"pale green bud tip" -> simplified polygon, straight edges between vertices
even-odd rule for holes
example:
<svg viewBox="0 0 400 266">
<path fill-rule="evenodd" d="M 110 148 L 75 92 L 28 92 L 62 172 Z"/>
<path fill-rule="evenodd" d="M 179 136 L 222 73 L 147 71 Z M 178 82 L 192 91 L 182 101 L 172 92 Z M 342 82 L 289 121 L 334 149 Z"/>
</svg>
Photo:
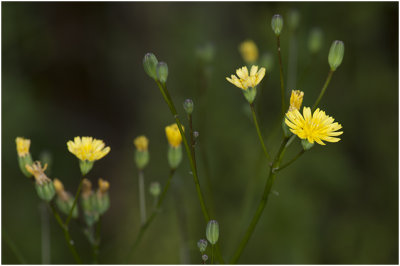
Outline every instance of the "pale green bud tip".
<svg viewBox="0 0 400 266">
<path fill-rule="evenodd" d="M 157 64 L 157 76 L 158 80 L 162 83 L 165 83 L 167 81 L 168 75 L 168 67 L 166 63 L 165 62 L 161 62 Z"/>
<path fill-rule="evenodd" d="M 157 78 L 157 74 L 156 70 L 158 62 L 158 61 L 155 55 L 151 53 L 147 53 L 144 57 L 143 62 L 143 66 L 146 73 L 152 78 L 156 80 Z"/>
<path fill-rule="evenodd" d="M 314 143 L 310 143 L 307 139 L 302 139 L 301 142 L 302 145 L 304 150 L 306 151 L 310 149 L 314 146 Z"/>
<path fill-rule="evenodd" d="M 138 169 L 144 169 L 147 165 L 149 161 L 150 157 L 148 150 L 142 150 L 144 151 L 136 150 L 135 153 L 135 162 Z"/>
<path fill-rule="evenodd" d="M 159 182 L 152 182 L 150 185 L 149 190 L 150 194 L 155 197 L 159 196 L 161 191 L 161 187 Z"/>
<path fill-rule="evenodd" d="M 168 162 L 171 169 L 175 169 L 178 167 L 182 160 L 182 145 L 176 146 L 178 147 L 173 147 L 170 145 L 169 144 L 168 155 Z"/>
<path fill-rule="evenodd" d="M 204 253 L 207 247 L 208 243 L 205 239 L 200 239 L 197 243 L 197 245 L 199 249 L 200 252 L 203 253 Z"/>
<path fill-rule="evenodd" d="M 314 28 L 310 33 L 308 43 L 308 48 L 311 53 L 317 53 L 321 48 L 323 39 L 323 35 L 322 31 L 318 28 Z"/>
<path fill-rule="evenodd" d="M 283 27 L 283 19 L 281 15 L 277 14 L 272 17 L 271 24 L 273 30 L 276 36 L 279 36 Z"/>
<path fill-rule="evenodd" d="M 192 114 L 194 106 L 193 101 L 190 99 L 186 99 L 183 104 L 184 109 L 187 114 Z"/>
<path fill-rule="evenodd" d="M 213 245 L 217 243 L 219 236 L 219 225 L 217 221 L 215 220 L 210 220 L 207 225 L 206 230 L 206 236 L 208 241 Z"/>
<path fill-rule="evenodd" d="M 328 59 L 328 60 L 331 70 L 335 71 L 340 65 L 342 62 L 344 54 L 344 43 L 341 41 L 335 40 L 332 44 L 329 52 Z"/>
</svg>

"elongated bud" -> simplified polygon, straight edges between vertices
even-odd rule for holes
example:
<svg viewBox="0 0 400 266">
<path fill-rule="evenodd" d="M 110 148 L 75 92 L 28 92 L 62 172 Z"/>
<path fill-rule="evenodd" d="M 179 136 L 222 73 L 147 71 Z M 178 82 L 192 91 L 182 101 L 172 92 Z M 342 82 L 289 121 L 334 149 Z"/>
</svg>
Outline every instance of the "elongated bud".
<svg viewBox="0 0 400 266">
<path fill-rule="evenodd" d="M 187 114 L 192 114 L 194 107 L 193 101 L 190 99 L 186 99 L 183 104 L 184 109 Z"/>
<path fill-rule="evenodd" d="M 35 185 L 36 190 L 39 197 L 40 198 L 45 201 L 48 202 L 50 202 L 54 196 L 55 194 L 55 189 L 52 181 L 50 180 L 47 181 L 42 183 L 41 184 L 37 183 Z"/>
<path fill-rule="evenodd" d="M 181 145 L 176 147 L 170 146 L 168 148 L 168 162 L 171 169 L 175 169 L 178 167 L 182 160 L 182 147 Z"/>
<path fill-rule="evenodd" d="M 18 160 L 20 169 L 24 175 L 28 177 L 32 177 L 32 174 L 27 170 L 25 166 L 28 165 L 32 165 L 33 161 L 29 151 L 31 140 L 20 137 L 16 137 L 16 145 L 18 156 Z"/>
<path fill-rule="evenodd" d="M 161 187 L 159 182 L 152 182 L 150 185 L 149 190 L 150 194 L 154 197 L 158 197 L 160 195 L 161 191 Z"/>
<path fill-rule="evenodd" d="M 145 71 L 148 75 L 149 76 L 155 80 L 157 80 L 157 73 L 156 69 L 157 67 L 158 61 L 155 55 L 151 53 L 147 53 L 144 57 L 143 62 L 143 66 Z"/>
<path fill-rule="evenodd" d="M 320 28 L 314 28 L 310 33 L 308 41 L 308 48 L 310 52 L 310 53 L 314 54 L 320 51 L 322 44 L 323 38 L 323 34 Z"/>
<path fill-rule="evenodd" d="M 197 243 L 197 245 L 199 249 L 200 252 L 203 253 L 205 252 L 208 245 L 208 242 L 204 239 L 200 239 Z"/>
<path fill-rule="evenodd" d="M 303 149 L 306 151 L 310 149 L 314 146 L 314 143 L 310 143 L 307 139 L 302 139 L 301 142 Z"/>
<path fill-rule="evenodd" d="M 213 245 L 217 243 L 219 236 L 219 225 L 217 221 L 215 220 L 210 220 L 207 225 L 206 230 L 206 236 L 208 241 Z"/>
<path fill-rule="evenodd" d="M 329 64 L 332 71 L 335 71 L 341 64 L 343 59 L 344 53 L 344 43 L 341 41 L 335 40 L 332 44 L 329 52 L 328 59 Z"/>
<path fill-rule="evenodd" d="M 276 36 L 280 36 L 281 31 L 283 27 L 283 19 L 281 15 L 277 14 L 272 17 L 271 24 L 273 30 Z"/>
<path fill-rule="evenodd" d="M 157 76 L 158 80 L 162 83 L 165 83 L 167 81 L 168 75 L 168 65 L 164 62 L 159 62 L 157 65 Z"/>
<path fill-rule="evenodd" d="M 136 137 L 134 140 L 134 144 L 136 148 L 135 155 L 135 162 L 138 168 L 138 169 L 142 170 L 148 164 L 150 157 L 148 150 L 148 148 L 149 140 L 143 134 L 142 136 Z"/>
</svg>

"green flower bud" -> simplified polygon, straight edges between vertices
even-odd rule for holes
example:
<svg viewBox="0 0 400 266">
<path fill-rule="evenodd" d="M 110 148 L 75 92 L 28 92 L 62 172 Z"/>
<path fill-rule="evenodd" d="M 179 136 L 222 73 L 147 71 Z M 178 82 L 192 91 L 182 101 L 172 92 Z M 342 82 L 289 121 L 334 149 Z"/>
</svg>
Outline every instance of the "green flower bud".
<svg viewBox="0 0 400 266">
<path fill-rule="evenodd" d="M 310 149 L 314 146 L 314 143 L 307 142 L 309 141 L 306 139 L 302 139 L 301 142 L 302 145 L 304 150 L 306 151 Z"/>
<path fill-rule="evenodd" d="M 168 161 L 169 165 L 172 169 L 176 169 L 178 167 L 182 160 L 182 148 L 180 144 L 179 146 L 175 147 L 169 146 L 168 153 Z"/>
<path fill-rule="evenodd" d="M 288 18 L 288 25 L 290 29 L 291 30 L 293 31 L 297 29 L 299 25 L 300 19 L 300 12 L 299 14 L 298 10 L 290 10 Z"/>
<path fill-rule="evenodd" d="M 18 157 L 18 160 L 20 169 L 25 176 L 28 177 L 32 177 L 32 174 L 26 169 L 25 165 L 32 165 L 33 163 L 31 155 L 28 152 L 28 154 L 22 157 Z"/>
<path fill-rule="evenodd" d="M 280 36 L 281 31 L 283 27 L 283 19 L 281 15 L 277 14 L 272 17 L 271 24 L 273 30 L 276 36 Z"/>
<path fill-rule="evenodd" d="M 257 92 L 256 87 L 252 88 L 254 87 L 251 87 L 247 88 L 247 90 L 242 90 L 243 94 L 246 99 L 250 104 L 254 102 Z"/>
<path fill-rule="evenodd" d="M 328 59 L 329 64 L 332 71 L 334 71 L 339 67 L 342 62 L 344 54 L 344 43 L 341 41 L 335 40 L 332 44 L 329 52 Z"/>
<path fill-rule="evenodd" d="M 36 183 L 35 186 L 38 196 L 43 200 L 50 202 L 54 196 L 55 194 L 55 189 L 52 181 L 48 181 L 50 182 L 45 182 L 41 184 Z"/>
<path fill-rule="evenodd" d="M 61 199 L 63 198 L 57 197 L 56 200 L 56 204 L 59 210 L 61 210 L 64 214 L 69 215 L 69 213 L 73 205 L 74 198 L 71 197 L 66 200 Z M 78 218 L 78 209 L 76 204 L 75 206 L 72 213 L 72 218 Z"/>
<path fill-rule="evenodd" d="M 139 169 L 141 170 L 145 168 L 149 161 L 149 154 L 148 150 L 142 150 L 144 151 L 139 150 L 135 150 L 135 162 L 138 168 Z"/>
<path fill-rule="evenodd" d="M 109 208 L 110 206 L 110 202 L 108 193 L 102 194 L 98 193 L 97 196 L 97 210 L 100 215 L 104 214 Z"/>
<path fill-rule="evenodd" d="M 80 169 L 83 176 L 85 176 L 92 168 L 94 163 L 93 161 L 81 160 L 80 161 Z"/>
<path fill-rule="evenodd" d="M 161 187 L 159 182 L 152 182 L 150 185 L 149 190 L 150 194 L 154 197 L 158 197 L 160 195 L 161 191 Z"/>
<path fill-rule="evenodd" d="M 186 99 L 183 104 L 184 109 L 187 114 L 192 114 L 194 106 L 193 101 L 190 99 Z"/>
<path fill-rule="evenodd" d="M 88 226 L 92 226 L 95 222 L 97 222 L 100 216 L 98 212 L 98 207 L 97 196 L 94 192 L 89 195 L 82 195 L 81 200 L 81 205 L 83 210 L 84 216 L 85 221 Z"/>
<path fill-rule="evenodd" d="M 165 62 L 161 62 L 157 64 L 157 70 L 156 68 L 157 73 L 157 77 L 158 79 L 161 83 L 165 83 L 167 81 L 168 75 L 168 67 L 166 63 Z"/>
<path fill-rule="evenodd" d="M 261 57 L 260 61 L 260 65 L 266 68 L 266 72 L 271 72 L 273 68 L 274 63 L 274 59 L 272 54 L 270 53 L 264 53 Z"/>
<path fill-rule="evenodd" d="M 318 53 L 321 48 L 323 39 L 323 35 L 322 31 L 318 28 L 314 28 L 310 33 L 308 41 L 308 48 L 311 54 L 312 53 Z"/>
<path fill-rule="evenodd" d="M 293 134 L 292 133 L 289 128 L 285 122 L 285 119 L 283 119 L 282 122 L 282 126 L 283 132 L 285 137 L 289 137 Z"/>
<path fill-rule="evenodd" d="M 219 236 L 219 225 L 217 221 L 215 220 L 210 220 L 207 225 L 206 230 L 206 236 L 208 241 L 213 245 L 217 243 Z"/>
<path fill-rule="evenodd" d="M 149 76 L 155 80 L 157 80 L 157 74 L 156 70 L 158 62 L 158 61 L 154 54 L 150 53 L 147 53 L 144 57 L 143 62 L 143 66 L 145 71 L 148 75 Z"/>
<path fill-rule="evenodd" d="M 197 243 L 197 245 L 199 249 L 200 252 L 203 253 L 205 252 L 207 247 L 208 243 L 205 239 L 200 239 Z"/>
</svg>

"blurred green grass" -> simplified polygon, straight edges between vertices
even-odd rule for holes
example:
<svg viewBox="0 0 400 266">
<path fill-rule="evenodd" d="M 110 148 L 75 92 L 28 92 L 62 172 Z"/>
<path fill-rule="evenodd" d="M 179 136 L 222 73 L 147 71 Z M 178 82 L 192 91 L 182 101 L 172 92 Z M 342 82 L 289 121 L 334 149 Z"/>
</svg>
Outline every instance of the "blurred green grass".
<svg viewBox="0 0 400 266">
<path fill-rule="evenodd" d="M 206 172 L 199 154 L 200 180 L 207 197 L 207 203 L 214 202 L 213 217 L 220 222 L 220 245 L 226 260 L 232 255 L 257 206 L 265 181 L 267 168 L 262 165 L 262 153 L 252 122 L 243 110 L 245 101 L 240 91 L 224 80 L 238 67 L 244 65 L 238 51 L 239 43 L 249 38 L 256 42 L 260 51 L 274 53 L 275 67 L 262 83 L 262 91 L 255 101 L 265 137 L 271 133 L 280 109 L 279 74 L 275 53 L 275 40 L 269 23 L 274 13 L 281 13 L 285 21 L 290 10 L 297 9 L 302 17 L 297 33 L 298 75 L 311 66 L 299 88 L 305 92 L 304 105 L 312 105 L 328 73 L 327 55 L 331 41 L 338 39 L 344 41 L 346 49 L 343 62 L 337 71 L 320 105 L 345 127 L 342 142 L 316 147 L 279 175 L 274 188 L 280 195 L 272 197 L 241 259 L 240 263 L 307 264 L 375 264 L 398 264 L 398 3 L 391 2 L 347 3 L 61 3 L 18 3 L 4 2 L 2 10 L 2 229 L 17 245 L 29 263 L 41 263 L 39 201 L 30 183 L 19 171 L 15 148 L 15 136 L 25 136 L 32 140 L 31 152 L 36 159 L 43 150 L 51 151 L 54 158 L 51 177 L 61 179 L 68 190 L 75 191 L 79 181 L 79 168 L 76 158 L 67 151 L 66 142 L 74 137 L 87 135 L 102 139 L 111 147 L 111 153 L 96 164 L 89 176 L 93 182 L 100 177 L 110 180 L 111 208 L 104 217 L 100 263 L 121 263 L 140 226 L 136 171 L 133 161 L 133 138 L 144 133 L 150 138 L 151 161 L 145 172 L 147 185 L 156 180 L 164 184 L 168 175 L 167 150 L 164 127 L 174 122 L 158 90 L 142 69 L 142 58 L 146 52 L 152 52 L 169 66 L 168 86 L 179 112 L 183 115 L 182 101 L 192 97 L 195 104 L 194 120 L 201 124 L 198 151 L 206 154 L 213 194 L 206 190 Z M 185 157 L 163 208 L 132 258 L 131 263 L 183 263 L 180 255 L 181 237 L 176 209 L 181 209 L 186 214 L 187 242 L 191 263 L 200 263 L 200 255 L 196 247 L 197 240 L 205 236 L 205 225 Z M 209 67 L 210 75 L 206 93 L 201 96 L 196 47 L 212 42 L 216 55 Z M 51 263 L 74 263 L 56 222 L 51 218 Z M 325 34 L 321 52 L 313 59 L 307 51 L 307 34 L 317 25 Z M 74 224 L 71 230 L 79 252 L 87 262 L 91 256 L 91 248 Z M 281 40 L 285 75 L 288 68 L 289 33 L 285 24 Z M 3 239 L 2 246 L 2 264 L 19 263 Z M 278 132 L 266 141 L 275 153 L 280 136 Z M 296 154 L 296 144 L 286 157 Z"/>
</svg>

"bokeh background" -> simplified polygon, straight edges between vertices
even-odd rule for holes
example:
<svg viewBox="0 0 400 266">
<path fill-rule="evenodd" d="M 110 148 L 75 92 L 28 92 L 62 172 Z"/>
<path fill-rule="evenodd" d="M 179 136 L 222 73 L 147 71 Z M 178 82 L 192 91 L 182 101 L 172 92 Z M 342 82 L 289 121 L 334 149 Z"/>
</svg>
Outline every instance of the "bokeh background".
<svg viewBox="0 0 400 266">
<path fill-rule="evenodd" d="M 279 74 L 275 39 L 269 21 L 275 13 L 282 14 L 285 22 L 281 40 L 286 89 L 298 88 L 305 92 L 304 105 L 312 106 L 329 71 L 327 57 L 330 45 L 337 38 L 345 43 L 344 61 L 334 75 L 320 106 L 343 125 L 344 133 L 339 143 L 316 147 L 278 175 L 270 200 L 239 262 L 243 263 L 306 264 L 398 263 L 398 2 L 375 3 L 128 3 L 30 3 L 2 2 L 2 263 L 20 263 L 12 249 L 19 250 L 27 263 L 43 263 L 42 227 L 49 228 L 50 239 L 50 263 L 74 263 L 61 231 L 54 219 L 42 205 L 32 185 L 18 168 L 15 137 L 22 136 L 32 139 L 31 152 L 35 160 L 48 151 L 54 159 L 48 176 L 61 179 L 69 191 L 76 192 L 80 174 L 77 159 L 67 151 L 66 142 L 76 136 L 92 136 L 104 140 L 112 152 L 96 164 L 88 176 L 95 183 L 100 176 L 110 181 L 111 207 L 103 218 L 100 263 L 122 263 L 139 229 L 137 172 L 133 160 L 133 138 L 144 133 L 150 138 L 151 162 L 145 171 L 146 185 L 155 180 L 164 185 L 168 175 L 167 146 L 164 129 L 173 119 L 155 84 L 143 71 L 142 60 L 145 52 L 152 52 L 169 66 L 168 88 L 183 119 L 182 101 L 191 97 L 195 103 L 194 124 L 200 135 L 197 148 L 200 181 L 213 217 L 220 223 L 220 245 L 226 261 L 232 256 L 259 202 L 267 175 L 267 170 L 260 145 L 244 99 L 239 90 L 224 79 L 244 63 L 238 50 L 239 43 L 247 39 L 255 41 L 261 54 L 270 53 L 273 60 L 259 90 L 256 106 L 267 145 L 275 154 L 280 138 L 278 115 L 280 109 Z M 200 263 L 202 259 L 195 243 L 205 236 L 205 226 L 186 156 L 175 177 L 162 209 L 138 248 L 130 257 L 129 263 Z M 79 253 L 87 264 L 91 259 L 91 248 L 77 224 L 72 223 L 71 232 Z M 323 31 L 322 48 L 312 56 L 307 46 L 310 32 L 315 26 Z M 297 141 L 286 154 L 286 160 L 298 152 L 300 146 Z M 289 25 L 294 13 L 299 15 L 298 25 Z M 152 207 L 152 198 L 147 195 L 148 209 Z M 205 51 L 212 52 L 208 58 L 201 57 Z"/>
</svg>

